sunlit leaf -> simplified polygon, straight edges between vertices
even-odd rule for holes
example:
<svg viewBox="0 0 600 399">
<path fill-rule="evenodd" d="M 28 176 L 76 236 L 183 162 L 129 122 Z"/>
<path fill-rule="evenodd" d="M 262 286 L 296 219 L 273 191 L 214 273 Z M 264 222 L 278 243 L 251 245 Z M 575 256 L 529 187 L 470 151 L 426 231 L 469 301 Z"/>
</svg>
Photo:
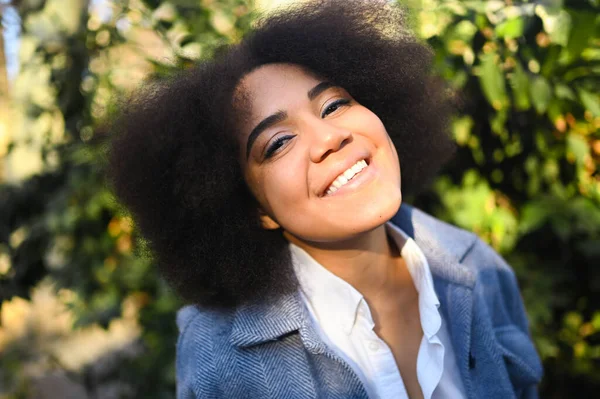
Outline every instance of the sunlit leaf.
<svg viewBox="0 0 600 399">
<path fill-rule="evenodd" d="M 471 21 L 467 20 L 463 20 L 456 25 L 452 30 L 449 36 L 459 38 L 467 42 L 471 40 L 476 32 L 477 32 L 477 28 Z"/>
<path fill-rule="evenodd" d="M 564 46 L 566 46 L 568 42 L 571 26 L 571 18 L 568 12 L 563 9 L 555 9 L 553 10 L 543 6 L 538 6 L 536 9 L 536 13 L 542 20 L 544 29 L 548 34 L 552 42 Z"/>
<path fill-rule="evenodd" d="M 591 112 L 596 117 L 600 117 L 600 93 L 593 93 L 584 89 L 580 88 L 578 90 L 579 97 L 585 108 Z"/>
<path fill-rule="evenodd" d="M 453 129 L 454 137 L 456 141 L 459 145 L 466 145 L 470 137 L 472 126 L 473 128 L 473 122 L 472 118 L 468 116 L 464 116 L 455 120 L 453 123 Z"/>
<path fill-rule="evenodd" d="M 491 53 L 480 55 L 481 63 L 481 73 L 479 77 L 483 92 L 488 101 L 494 109 L 499 110 L 508 105 L 508 99 L 506 91 L 504 75 L 497 61 L 497 54 L 493 52 Z"/>
<path fill-rule="evenodd" d="M 523 34 L 524 22 L 523 18 L 518 17 L 518 18 L 509 19 L 503 22 L 496 26 L 495 31 L 497 36 L 501 38 L 511 39 L 518 38 Z"/>
<path fill-rule="evenodd" d="M 174 22 L 177 17 L 177 9 L 172 3 L 168 2 L 163 2 L 160 6 L 153 11 L 152 16 L 156 21 Z"/>
<path fill-rule="evenodd" d="M 550 85 L 546 79 L 541 76 L 537 76 L 533 78 L 530 87 L 530 92 L 531 100 L 537 112 L 541 114 L 545 112 L 548 106 L 552 96 L 552 89 Z"/>
<path fill-rule="evenodd" d="M 589 146 L 587 142 L 584 138 L 579 135 L 574 133 L 570 133 L 567 137 L 567 147 L 569 151 L 573 153 L 577 162 L 582 163 L 587 155 L 588 155 L 590 150 Z"/>
<path fill-rule="evenodd" d="M 565 49 L 568 53 L 569 60 L 576 59 L 587 46 L 598 31 L 597 16 L 593 15 L 592 13 L 572 10 L 568 10 L 572 20 L 572 26 L 569 39 L 568 40 L 568 45 Z"/>
<path fill-rule="evenodd" d="M 519 110 L 526 110 L 530 108 L 531 104 L 529 98 L 529 78 L 525 71 L 520 63 L 516 63 L 510 82 L 512 89 L 515 108 Z"/>
</svg>

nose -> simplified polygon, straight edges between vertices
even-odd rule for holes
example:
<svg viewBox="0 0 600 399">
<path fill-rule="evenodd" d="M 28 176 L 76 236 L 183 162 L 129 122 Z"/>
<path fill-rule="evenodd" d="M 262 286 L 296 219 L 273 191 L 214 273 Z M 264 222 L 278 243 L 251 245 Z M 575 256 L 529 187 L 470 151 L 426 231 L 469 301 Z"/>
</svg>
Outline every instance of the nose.
<svg viewBox="0 0 600 399">
<path fill-rule="evenodd" d="M 310 151 L 310 157 L 312 162 L 318 163 L 324 160 L 331 153 L 338 151 L 352 140 L 352 134 L 349 130 L 321 121 L 318 126 L 312 125 L 312 141 Z"/>
</svg>

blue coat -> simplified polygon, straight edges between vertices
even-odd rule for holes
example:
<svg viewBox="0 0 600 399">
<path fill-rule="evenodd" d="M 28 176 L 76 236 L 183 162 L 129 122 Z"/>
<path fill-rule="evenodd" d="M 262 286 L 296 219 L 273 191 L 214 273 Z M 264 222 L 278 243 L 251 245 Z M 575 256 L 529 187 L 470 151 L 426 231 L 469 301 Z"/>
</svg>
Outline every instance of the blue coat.
<svg viewBox="0 0 600 399">
<path fill-rule="evenodd" d="M 291 399 L 330 398 L 368 398 L 365 388 L 350 366 L 325 345 L 311 324 L 309 316 L 298 294 L 292 294 L 273 303 L 258 303 L 227 312 L 203 309 L 193 306 L 184 307 L 177 315 L 180 334 L 177 346 L 177 395 L 178 399 L 199 398 L 287 398 Z M 403 205 L 392 221 L 416 241 L 428 260 L 434 280 L 435 289 L 441 304 L 440 309 L 451 336 L 457 361 L 468 398 L 537 398 L 537 387 L 542 375 L 541 363 L 528 331 L 528 323 L 514 273 L 501 257 L 473 234 L 442 222 L 410 206 Z"/>
</svg>

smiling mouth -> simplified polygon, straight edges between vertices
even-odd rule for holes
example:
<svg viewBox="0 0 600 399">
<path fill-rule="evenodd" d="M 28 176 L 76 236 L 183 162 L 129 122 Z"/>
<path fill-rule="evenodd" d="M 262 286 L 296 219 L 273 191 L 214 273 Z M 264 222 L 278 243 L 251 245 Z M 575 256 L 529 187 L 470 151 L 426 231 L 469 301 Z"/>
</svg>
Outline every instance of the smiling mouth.
<svg viewBox="0 0 600 399">
<path fill-rule="evenodd" d="M 334 193 L 345 185 L 355 177 L 363 170 L 368 166 L 368 162 L 364 159 L 359 161 L 355 164 L 339 175 L 336 178 L 332 183 L 327 189 L 324 194 L 324 196 L 330 195 Z"/>
</svg>

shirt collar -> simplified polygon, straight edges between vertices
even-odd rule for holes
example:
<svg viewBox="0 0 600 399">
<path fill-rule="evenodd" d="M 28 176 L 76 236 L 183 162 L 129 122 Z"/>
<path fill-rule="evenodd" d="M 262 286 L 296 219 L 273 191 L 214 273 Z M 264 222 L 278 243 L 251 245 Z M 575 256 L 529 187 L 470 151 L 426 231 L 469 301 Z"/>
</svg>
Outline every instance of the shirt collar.
<svg viewBox="0 0 600 399">
<path fill-rule="evenodd" d="M 350 334 L 355 321 L 358 306 L 363 297 L 355 288 L 325 268 L 300 247 L 290 243 L 290 247 L 294 269 L 300 284 L 301 291 L 321 325 L 326 326 L 340 326 L 346 334 Z"/>
<path fill-rule="evenodd" d="M 290 242 L 290 249 L 295 272 L 298 278 L 301 290 L 319 323 L 324 329 L 340 327 L 346 334 L 350 334 L 355 323 L 357 312 L 363 297 L 354 287 L 328 270 L 311 257 L 307 252 Z M 395 241 L 406 261 L 407 266 L 419 295 L 419 306 L 422 328 L 425 335 L 429 339 L 435 335 L 441 326 L 441 319 L 438 310 L 440 304 L 434 289 L 432 276 L 425 256 L 413 239 L 393 223 L 387 222 L 386 231 Z"/>
<path fill-rule="evenodd" d="M 400 248 L 400 243 L 405 242 L 401 249 L 401 255 L 404 259 L 416 289 L 419 294 L 419 307 L 422 329 L 427 339 L 431 339 L 439 330 L 441 326 L 441 318 L 438 310 L 440 303 L 434 288 L 433 280 L 428 261 L 422 251 L 413 239 L 397 226 L 388 222 L 386 225 L 386 231 L 395 241 Z"/>
</svg>

